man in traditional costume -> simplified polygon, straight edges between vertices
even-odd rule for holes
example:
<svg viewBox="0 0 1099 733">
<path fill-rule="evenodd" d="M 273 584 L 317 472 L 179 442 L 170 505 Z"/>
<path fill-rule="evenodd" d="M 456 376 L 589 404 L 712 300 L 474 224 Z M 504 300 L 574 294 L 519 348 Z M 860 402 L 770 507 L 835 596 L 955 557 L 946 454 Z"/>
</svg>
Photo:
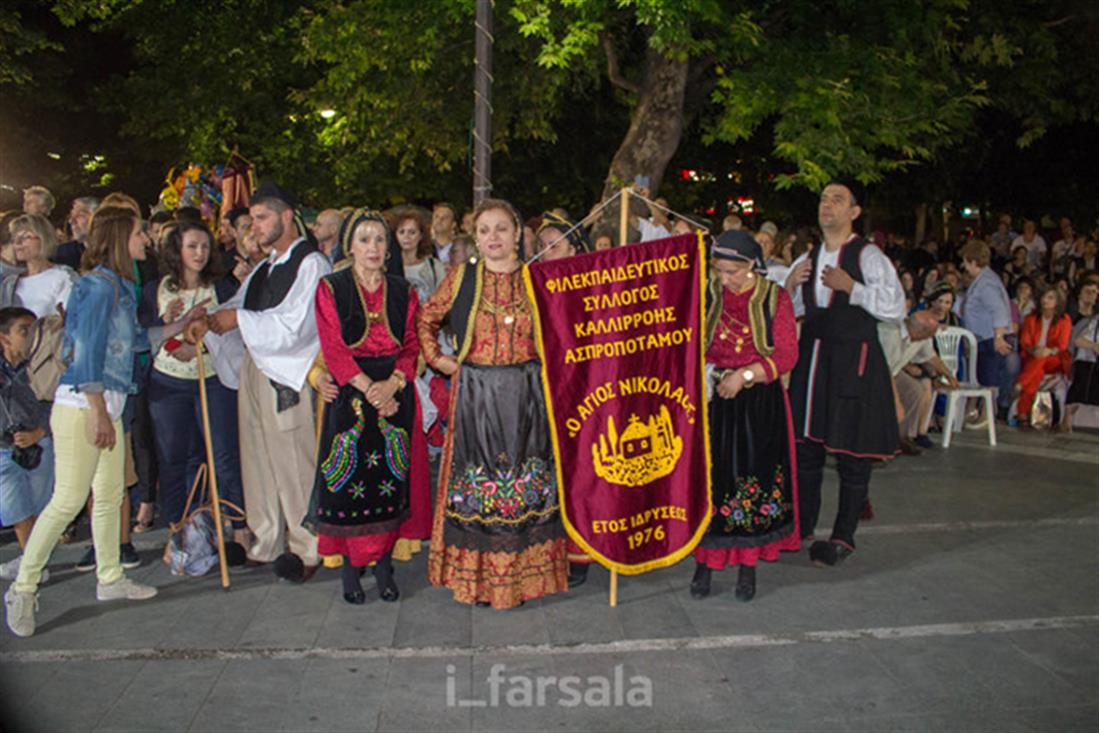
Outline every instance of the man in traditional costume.
<svg viewBox="0 0 1099 733">
<path fill-rule="evenodd" d="M 813 541 L 809 556 L 817 566 L 834 566 L 855 551 L 855 532 L 868 495 L 873 461 L 891 458 L 898 453 L 898 430 L 890 374 L 877 334 L 878 321 L 899 321 L 905 314 L 905 295 L 892 263 L 879 248 L 853 233 L 853 222 L 861 214 L 854 182 L 833 182 L 823 189 L 817 215 L 824 241 L 795 262 L 786 281 L 797 316 L 804 316 L 797 364 L 791 376 L 789 390 L 797 442 L 800 531 L 803 540 L 812 540 L 820 510 L 822 482 L 826 453 L 835 455 L 840 479 L 838 511 L 829 541 Z"/>
<path fill-rule="evenodd" d="M 274 562 L 277 575 L 300 583 L 311 578 L 318 565 L 317 537 L 301 524 L 307 513 L 315 476 L 314 400 L 305 379 L 320 349 L 313 300 L 320 279 L 331 272 L 331 263 L 295 222 L 296 199 L 288 191 L 267 182 L 256 191 L 251 200 L 252 231 L 260 248 L 271 248 L 267 258 L 254 268 L 233 298 L 207 319 L 208 328 L 222 338 L 208 340 L 219 375 L 227 368 L 239 374 L 239 409 L 241 466 L 248 525 L 255 539 L 247 554 L 249 567 Z M 201 325 L 190 334 L 193 339 L 203 336 Z"/>
</svg>

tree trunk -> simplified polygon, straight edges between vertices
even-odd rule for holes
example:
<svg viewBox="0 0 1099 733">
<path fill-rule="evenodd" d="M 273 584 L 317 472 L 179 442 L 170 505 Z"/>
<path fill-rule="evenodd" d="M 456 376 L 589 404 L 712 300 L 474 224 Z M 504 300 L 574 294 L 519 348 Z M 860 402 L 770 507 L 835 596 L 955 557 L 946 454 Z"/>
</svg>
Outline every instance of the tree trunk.
<svg viewBox="0 0 1099 733">
<path fill-rule="evenodd" d="M 650 47 L 646 54 L 645 70 L 638 103 L 632 114 L 630 127 L 612 160 L 604 186 L 602 200 L 606 200 L 616 192 L 623 183 L 631 184 L 636 176 L 648 176 L 651 182 L 650 190 L 654 196 L 658 191 L 667 166 L 677 149 L 681 139 L 684 125 L 684 100 L 688 74 L 688 62 L 684 60 L 672 60 Z M 617 206 L 610 206 L 605 220 L 617 220 Z M 642 203 L 641 211 L 643 215 L 647 210 Z"/>
<path fill-rule="evenodd" d="M 914 249 L 919 247 L 925 239 L 926 233 L 926 227 L 928 211 L 928 205 L 925 203 L 920 203 L 915 208 L 915 228 L 913 244 Z"/>
</svg>

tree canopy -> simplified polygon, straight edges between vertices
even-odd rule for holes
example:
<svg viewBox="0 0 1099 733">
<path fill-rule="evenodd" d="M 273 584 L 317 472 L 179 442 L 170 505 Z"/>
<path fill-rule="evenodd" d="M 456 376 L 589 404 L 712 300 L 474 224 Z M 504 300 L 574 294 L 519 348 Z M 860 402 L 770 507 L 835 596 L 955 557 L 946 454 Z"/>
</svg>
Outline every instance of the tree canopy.
<svg viewBox="0 0 1099 733">
<path fill-rule="evenodd" d="M 496 190 L 524 201 L 581 205 L 640 173 L 660 182 L 673 158 L 686 147 L 714 151 L 748 147 L 764 160 L 763 185 L 814 190 L 836 174 L 853 175 L 867 182 L 885 181 L 922 166 L 950 167 L 952 151 L 982 145 L 981 124 L 991 112 L 1016 131 L 1015 145 L 1030 146 L 1060 124 L 1094 124 L 1099 96 L 1092 40 L 1099 21 L 1088 0 L 995 2 L 984 0 L 502 0 L 495 4 L 494 165 Z M 154 151 L 146 160 L 219 162 L 236 147 L 256 163 L 262 175 L 279 178 L 314 200 L 336 203 L 382 202 L 395 196 L 466 199 L 472 115 L 473 1 L 461 0 L 409 3 L 390 0 L 251 0 L 197 5 L 176 0 L 56 0 L 46 13 L 38 3 L 22 2 L 0 11 L 0 91 L 29 105 L 73 106 L 110 119 L 122 147 L 141 146 Z M 49 101 L 27 92 L 56 81 L 72 33 L 77 34 L 114 61 L 93 83 Z"/>
</svg>

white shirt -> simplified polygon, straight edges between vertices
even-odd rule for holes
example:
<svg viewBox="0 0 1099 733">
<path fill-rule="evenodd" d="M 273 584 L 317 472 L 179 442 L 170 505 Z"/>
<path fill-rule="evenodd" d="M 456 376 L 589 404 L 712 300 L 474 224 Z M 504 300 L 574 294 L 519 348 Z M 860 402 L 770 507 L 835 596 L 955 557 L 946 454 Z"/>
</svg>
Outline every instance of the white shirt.
<svg viewBox="0 0 1099 733">
<path fill-rule="evenodd" d="M 878 335 L 891 375 L 895 377 L 904 367 L 910 364 L 924 364 L 932 360 L 936 355 L 933 345 L 933 338 L 929 338 L 918 341 L 912 341 L 906 324 L 902 322 L 889 321 L 878 323 Z"/>
<path fill-rule="evenodd" d="M 313 252 L 301 261 L 294 283 L 280 304 L 264 311 L 248 311 L 243 308 L 244 297 L 256 269 L 251 272 L 232 299 L 218 309 L 237 308 L 238 330 L 206 342 L 211 351 L 220 380 L 228 386 L 231 381 L 238 385 L 241 362 L 245 348 L 259 370 L 271 380 L 300 391 L 320 349 L 313 299 L 320 279 L 332 271 L 331 263 L 322 252 Z M 270 268 L 289 260 L 296 246 L 306 240 L 298 239 L 281 257 L 274 250 L 268 258 Z M 234 344 L 231 335 L 238 332 L 243 345 Z M 234 372 L 223 376 L 222 369 Z"/>
<path fill-rule="evenodd" d="M 445 245 L 440 245 L 436 244 L 435 248 L 437 259 L 444 264 L 448 264 L 450 260 L 450 255 L 453 245 L 453 240 L 451 242 Z"/>
<path fill-rule="evenodd" d="M 1014 251 L 1017 247 L 1021 246 L 1025 247 L 1028 253 L 1028 262 L 1035 266 L 1041 265 L 1041 257 L 1048 249 L 1047 244 L 1043 237 L 1039 234 L 1035 233 L 1034 237 L 1029 243 L 1025 240 L 1023 235 L 1018 236 L 1011 244 L 1010 251 Z"/>
<path fill-rule="evenodd" d="M 638 226 L 640 238 L 640 242 L 646 242 L 670 237 L 673 235 L 664 227 L 653 223 L 650 219 L 638 218 Z"/>
<path fill-rule="evenodd" d="M 84 410 L 91 409 L 85 393 L 75 391 L 71 385 L 59 385 L 54 396 L 54 404 L 60 404 Z M 109 416 L 112 422 L 120 420 L 126 403 L 127 395 L 117 391 L 105 390 L 103 394 Z"/>
<path fill-rule="evenodd" d="M 880 248 L 872 244 L 867 244 L 860 253 L 859 264 L 865 283 L 855 282 L 849 298 L 851 304 L 861 307 L 878 320 L 887 321 L 901 321 L 905 315 L 906 307 L 904 291 L 892 263 Z M 837 267 L 842 247 L 830 253 L 822 242 L 821 251 L 813 277 L 816 301 L 820 307 L 827 308 L 834 290 L 825 286 L 822 281 L 823 268 L 827 265 Z M 805 310 L 801 287 L 795 289 L 792 299 L 796 317 L 804 316 Z M 791 270 L 813 254 L 807 251 L 792 264 Z"/>
<path fill-rule="evenodd" d="M 59 315 L 57 304 L 66 305 L 73 285 L 78 276 L 71 268 L 61 265 L 56 265 L 36 275 L 22 275 L 17 281 L 15 295 L 23 306 L 35 313 L 36 317 Z"/>
</svg>

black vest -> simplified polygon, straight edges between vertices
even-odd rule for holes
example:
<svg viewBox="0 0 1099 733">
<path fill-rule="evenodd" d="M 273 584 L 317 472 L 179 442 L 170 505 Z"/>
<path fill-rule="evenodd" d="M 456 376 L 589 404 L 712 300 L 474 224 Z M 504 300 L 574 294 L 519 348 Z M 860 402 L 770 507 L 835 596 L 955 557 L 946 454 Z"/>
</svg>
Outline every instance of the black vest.
<svg viewBox="0 0 1099 733">
<path fill-rule="evenodd" d="M 258 266 L 249 283 L 244 299 L 244 309 L 251 311 L 262 311 L 275 307 L 281 303 L 294 284 L 301 264 L 305 257 L 319 250 L 306 239 L 300 239 L 294 245 L 290 258 L 284 263 L 271 267 L 270 260 L 266 260 Z"/>
<path fill-rule="evenodd" d="M 335 302 L 341 325 L 341 334 L 345 343 L 349 345 L 359 344 L 366 337 L 368 329 L 368 321 L 360 292 L 351 267 L 346 267 L 322 278 L 332 289 Z M 386 275 L 383 285 L 385 292 L 383 296 L 386 324 L 390 335 L 401 345 L 404 339 L 411 285 L 402 278 L 392 275 Z"/>
<path fill-rule="evenodd" d="M 459 360 L 464 357 L 464 347 L 467 335 L 472 327 L 471 319 L 475 316 L 479 291 L 479 283 L 483 277 L 480 263 L 470 263 L 463 266 L 459 287 L 451 307 L 449 315 L 449 325 L 455 336 L 455 345 L 456 355 Z"/>
<path fill-rule="evenodd" d="M 830 305 L 816 303 L 815 285 L 820 254 L 824 247 L 822 242 L 811 252 L 812 274 L 802 286 L 802 297 L 805 310 L 805 316 L 800 343 L 809 344 L 816 338 L 838 341 L 865 341 L 877 339 L 877 320 L 864 309 L 850 303 L 850 295 L 844 291 L 834 290 Z M 837 265 L 849 274 L 856 282 L 865 284 L 860 265 L 860 256 L 867 243 L 862 237 L 858 237 L 843 245 Z"/>
</svg>

